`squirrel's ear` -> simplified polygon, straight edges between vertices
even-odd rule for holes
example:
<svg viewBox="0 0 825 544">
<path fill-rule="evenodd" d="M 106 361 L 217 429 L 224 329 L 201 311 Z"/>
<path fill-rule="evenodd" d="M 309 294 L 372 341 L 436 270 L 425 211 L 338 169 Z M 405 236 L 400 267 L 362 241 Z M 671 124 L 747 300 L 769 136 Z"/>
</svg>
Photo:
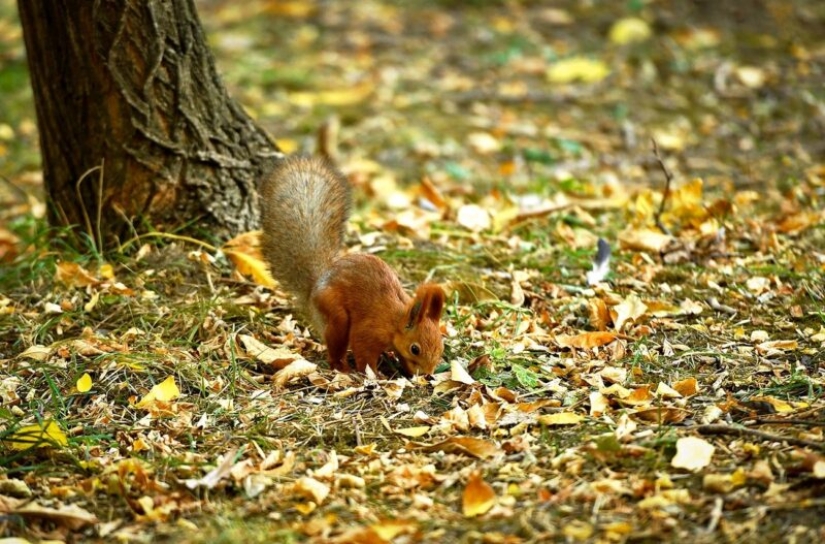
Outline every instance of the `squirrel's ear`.
<svg viewBox="0 0 825 544">
<path fill-rule="evenodd" d="M 409 311 L 407 327 L 409 329 L 420 323 L 426 318 L 432 319 L 438 321 L 441 316 L 445 302 L 445 295 L 443 290 L 440 286 L 433 284 L 422 284 L 417 290 Z"/>
<path fill-rule="evenodd" d="M 432 319 L 438 321 L 441 317 L 445 303 L 445 293 L 441 287 L 433 284 L 428 286 L 428 296 L 425 300 L 425 305 L 427 316 Z"/>
</svg>

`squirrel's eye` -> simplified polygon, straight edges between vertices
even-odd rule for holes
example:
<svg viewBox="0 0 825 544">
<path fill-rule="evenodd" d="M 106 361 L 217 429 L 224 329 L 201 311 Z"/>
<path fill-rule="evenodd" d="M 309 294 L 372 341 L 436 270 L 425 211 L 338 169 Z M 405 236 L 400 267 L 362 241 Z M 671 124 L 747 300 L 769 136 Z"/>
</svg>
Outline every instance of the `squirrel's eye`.
<svg viewBox="0 0 825 544">
<path fill-rule="evenodd" d="M 420 344 L 414 343 L 410 345 L 410 351 L 412 355 L 417 356 L 421 354 L 421 349 L 419 345 Z"/>
</svg>

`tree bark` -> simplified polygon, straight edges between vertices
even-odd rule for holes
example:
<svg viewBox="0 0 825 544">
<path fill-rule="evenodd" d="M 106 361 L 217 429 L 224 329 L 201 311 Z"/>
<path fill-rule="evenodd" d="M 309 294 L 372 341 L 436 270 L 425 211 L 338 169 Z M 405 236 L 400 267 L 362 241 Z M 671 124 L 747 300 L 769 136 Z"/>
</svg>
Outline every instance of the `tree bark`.
<svg viewBox="0 0 825 544">
<path fill-rule="evenodd" d="M 258 226 L 257 181 L 272 158 L 281 154 L 268 137 L 228 95 L 218 75 L 192 0 L 18 0 L 35 100 L 50 224 L 70 225 L 94 238 L 97 247 L 111 247 L 137 231 L 178 229 L 187 225 L 215 236 L 229 236 Z"/>
</svg>

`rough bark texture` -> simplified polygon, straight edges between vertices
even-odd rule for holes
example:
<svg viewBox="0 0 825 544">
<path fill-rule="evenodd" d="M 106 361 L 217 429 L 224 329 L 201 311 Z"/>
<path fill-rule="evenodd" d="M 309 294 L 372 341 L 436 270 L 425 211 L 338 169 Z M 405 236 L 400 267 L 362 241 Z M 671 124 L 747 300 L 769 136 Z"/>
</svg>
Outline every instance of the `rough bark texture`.
<svg viewBox="0 0 825 544">
<path fill-rule="evenodd" d="M 18 0 L 36 106 L 50 222 L 55 225 L 75 225 L 108 246 L 145 228 L 171 229 L 189 223 L 223 237 L 258 225 L 256 184 L 272 157 L 278 155 L 277 148 L 226 93 L 208 47 L 192 0 Z"/>
</svg>

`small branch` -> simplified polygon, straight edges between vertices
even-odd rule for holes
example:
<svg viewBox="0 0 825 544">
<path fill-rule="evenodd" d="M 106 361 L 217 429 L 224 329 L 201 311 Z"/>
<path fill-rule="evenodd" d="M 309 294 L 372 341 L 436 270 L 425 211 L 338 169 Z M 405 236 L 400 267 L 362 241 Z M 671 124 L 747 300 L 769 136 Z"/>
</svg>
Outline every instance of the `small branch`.
<svg viewBox="0 0 825 544">
<path fill-rule="evenodd" d="M 653 147 L 654 155 L 665 176 L 665 185 L 661 202 L 658 210 L 655 215 L 655 225 L 665 234 L 670 234 L 669 230 L 665 227 L 661 221 L 661 217 L 664 211 L 667 201 L 670 198 L 671 184 L 673 177 L 671 172 L 667 169 L 659 152 L 658 146 L 655 139 L 651 139 Z"/>
<path fill-rule="evenodd" d="M 778 442 L 784 442 L 788 444 L 802 447 L 806 447 L 818 450 L 825 448 L 825 443 L 783 436 L 747 428 L 720 424 L 710 424 L 696 426 L 697 431 L 701 434 L 706 435 L 729 435 L 739 437 L 752 437 L 767 441 Z"/>
<path fill-rule="evenodd" d="M 797 419 L 780 419 L 772 418 L 770 419 L 756 419 L 748 420 L 748 424 L 765 425 L 796 425 L 808 427 L 825 427 L 825 421 Z"/>
</svg>

